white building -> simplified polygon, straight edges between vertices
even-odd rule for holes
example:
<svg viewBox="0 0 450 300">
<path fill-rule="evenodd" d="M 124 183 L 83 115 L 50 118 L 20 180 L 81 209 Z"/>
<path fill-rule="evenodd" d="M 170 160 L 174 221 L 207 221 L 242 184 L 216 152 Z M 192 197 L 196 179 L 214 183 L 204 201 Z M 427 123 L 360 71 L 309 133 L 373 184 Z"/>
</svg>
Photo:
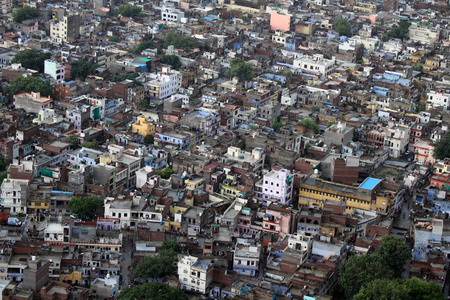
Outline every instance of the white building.
<svg viewBox="0 0 450 300">
<path fill-rule="evenodd" d="M 212 263 L 206 262 L 200 260 L 196 257 L 192 256 L 187 256 L 178 262 L 178 273 L 180 284 L 180 289 L 183 290 L 195 292 L 205 294 L 209 285 L 213 279 L 213 273 L 214 269 Z"/>
<path fill-rule="evenodd" d="M 311 252 L 312 246 L 312 237 L 308 236 L 304 233 L 299 232 L 289 235 L 288 236 L 288 244 L 287 248 L 294 249 L 299 251 L 302 253 L 302 257 L 300 262 L 299 263 L 299 264 L 303 264 L 306 260 Z"/>
<path fill-rule="evenodd" d="M 62 223 L 64 224 L 56 223 L 49 223 L 45 229 L 44 232 L 44 241 L 47 242 L 69 242 L 70 240 L 70 232 L 71 232 L 69 223 Z"/>
<path fill-rule="evenodd" d="M 387 149 L 389 149 L 389 157 L 400 158 L 408 148 L 410 137 L 410 128 L 409 126 L 394 124 L 393 122 L 389 122 L 389 127 L 385 133 L 385 137 L 384 144 Z"/>
<path fill-rule="evenodd" d="M 290 92 L 286 87 L 284 90 L 283 88 L 281 99 L 281 105 L 292 106 L 296 104 L 297 102 L 298 96 L 297 92 Z"/>
<path fill-rule="evenodd" d="M 335 61 L 334 58 L 332 60 L 326 59 L 321 54 L 317 54 L 312 57 L 306 56 L 294 59 L 294 68 L 299 69 L 303 72 L 308 73 L 316 74 L 322 79 L 326 78 L 333 73 Z"/>
<path fill-rule="evenodd" d="M 171 70 L 170 67 L 163 67 L 162 72 L 157 74 L 156 79 L 149 81 L 146 85 L 150 97 L 155 100 L 161 100 L 169 97 L 177 93 L 178 86 L 177 82 L 178 78 L 177 73 Z"/>
<path fill-rule="evenodd" d="M 285 45 L 288 40 L 291 36 L 292 35 L 284 32 L 285 31 L 280 30 L 276 30 L 274 34 L 272 36 L 272 41 L 276 43 L 279 43 Z"/>
<path fill-rule="evenodd" d="M 358 44 L 362 44 L 366 50 L 370 53 L 373 53 L 378 47 L 380 43 L 380 40 L 376 38 L 365 37 L 359 36 L 355 36 L 350 39 L 351 40 L 353 40 L 356 45 Z"/>
<path fill-rule="evenodd" d="M 418 141 L 413 145 L 414 151 L 414 161 L 416 162 L 420 162 L 424 164 L 427 164 L 434 165 L 435 161 L 435 158 L 433 157 L 434 151 L 434 147 L 433 145 L 426 141 Z"/>
<path fill-rule="evenodd" d="M 164 21 L 180 22 L 183 17 L 184 17 L 184 13 L 180 10 L 177 9 L 173 7 L 167 6 L 163 6 L 161 10 L 161 20 Z"/>
<path fill-rule="evenodd" d="M 9 208 L 11 213 L 27 213 L 27 201 L 29 194 L 29 181 L 22 179 L 5 179 L 1 186 L 1 206 L 5 208 Z"/>
<path fill-rule="evenodd" d="M 145 166 L 142 168 L 137 170 L 136 173 L 136 186 L 137 188 L 141 188 L 148 182 L 150 178 L 155 172 L 154 173 L 154 168 L 150 166 Z"/>
<path fill-rule="evenodd" d="M 261 245 L 259 244 L 253 246 L 247 243 L 240 243 L 238 242 L 235 247 L 234 257 L 233 262 L 233 270 L 237 272 L 238 274 L 243 275 L 252 276 L 256 276 L 259 269 L 259 265 L 261 257 Z"/>
<path fill-rule="evenodd" d="M 272 170 L 268 173 L 264 175 L 263 179 L 257 182 L 255 186 L 255 197 L 259 200 L 263 202 L 263 204 L 268 206 L 268 202 L 274 203 L 278 203 L 284 205 L 290 205 L 292 200 L 293 184 L 293 178 L 291 175 L 289 170 L 285 169 L 277 170 Z"/>
<path fill-rule="evenodd" d="M 44 61 L 44 73 L 48 74 L 53 78 L 55 79 L 58 84 L 60 84 L 64 82 L 65 78 L 65 69 L 64 65 L 58 62 L 53 60 L 48 59 Z"/>
<path fill-rule="evenodd" d="M 430 108 L 443 107 L 446 109 L 448 109 L 450 97 L 450 94 L 448 93 L 439 92 L 435 91 L 429 91 L 428 94 L 427 105 L 427 109 Z"/>
<path fill-rule="evenodd" d="M 50 36 L 52 40 L 59 44 L 67 42 L 72 42 L 79 38 L 80 28 L 80 16 L 76 14 L 75 15 L 63 16 L 61 20 L 57 20 L 55 19 L 50 21 Z"/>
<path fill-rule="evenodd" d="M 410 41 L 413 43 L 417 43 L 429 45 L 429 44 L 433 44 L 439 41 L 440 31 L 440 29 L 435 28 L 428 26 L 423 25 L 413 22 L 409 28 L 409 33 Z"/>
<path fill-rule="evenodd" d="M 247 152 L 237 147 L 229 146 L 227 152 L 222 159 L 224 163 L 230 163 L 234 162 L 242 164 L 248 164 L 253 168 L 253 172 L 257 172 L 261 171 L 264 166 L 265 156 L 264 152 L 262 148 L 254 148 L 251 152 Z"/>
</svg>

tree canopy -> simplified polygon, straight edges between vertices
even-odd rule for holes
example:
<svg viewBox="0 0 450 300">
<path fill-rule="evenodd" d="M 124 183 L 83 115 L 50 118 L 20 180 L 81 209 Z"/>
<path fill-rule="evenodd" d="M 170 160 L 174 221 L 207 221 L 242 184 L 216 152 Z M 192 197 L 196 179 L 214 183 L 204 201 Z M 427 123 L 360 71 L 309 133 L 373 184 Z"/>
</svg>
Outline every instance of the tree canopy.
<svg viewBox="0 0 450 300">
<path fill-rule="evenodd" d="M 91 63 L 90 61 L 84 60 L 76 60 L 70 63 L 71 67 L 70 73 L 73 80 L 74 79 L 79 78 L 84 80 L 95 68 L 95 64 Z"/>
<path fill-rule="evenodd" d="M 161 170 L 157 172 L 158 175 L 165 179 L 169 179 L 171 175 L 176 173 L 177 172 L 170 168 L 166 168 L 163 170 Z"/>
<path fill-rule="evenodd" d="M 119 38 L 116 36 L 111 36 L 109 39 L 110 42 L 117 42 L 115 43 L 120 42 Z"/>
<path fill-rule="evenodd" d="M 24 92 L 29 93 L 36 92 L 40 92 L 41 96 L 48 97 L 53 97 L 53 88 L 48 81 L 38 77 L 29 76 L 27 77 L 18 77 L 11 81 L 9 85 L 5 89 L 6 94 L 10 96 L 16 95 L 16 94 Z"/>
<path fill-rule="evenodd" d="M 166 48 L 171 45 L 178 49 L 188 50 L 192 49 L 196 47 L 196 40 L 195 38 L 176 33 L 172 31 L 169 31 L 164 37 L 164 48 Z"/>
<path fill-rule="evenodd" d="M 409 28 L 411 24 L 408 20 L 403 19 L 399 21 L 398 25 L 394 24 L 391 29 L 387 34 L 387 39 L 389 40 L 393 38 L 397 38 L 402 40 L 408 40 L 409 38 Z"/>
<path fill-rule="evenodd" d="M 157 48 L 152 41 L 143 41 L 135 48 L 134 53 L 138 54 L 139 53 L 146 49 L 153 49 Z"/>
<path fill-rule="evenodd" d="M 179 69 L 181 66 L 181 62 L 178 56 L 176 55 L 163 55 L 161 58 L 161 63 L 170 65 L 174 69 Z"/>
<path fill-rule="evenodd" d="M 89 148 L 91 149 L 95 147 L 96 146 L 96 142 L 94 141 L 90 141 L 92 142 L 84 142 L 80 145 L 85 148 Z"/>
<path fill-rule="evenodd" d="M 137 264 L 133 271 L 133 277 L 141 280 L 146 281 L 150 279 L 157 279 L 169 275 L 174 275 L 177 269 L 174 264 L 176 256 L 176 254 L 173 250 L 169 249 L 160 250 L 156 256 L 147 256 L 140 260 Z"/>
<path fill-rule="evenodd" d="M 444 296 L 441 292 L 439 285 L 431 282 L 426 282 L 416 278 L 412 278 L 407 280 L 393 279 L 395 280 L 384 279 L 380 280 L 380 279 L 369 282 L 365 287 L 364 285 L 354 298 L 356 300 L 376 300 L 381 299 L 404 300 L 443 300 Z"/>
<path fill-rule="evenodd" d="M 117 15 L 121 15 L 125 17 L 132 17 L 139 16 L 142 10 L 143 9 L 139 7 L 134 5 L 128 4 L 123 4 L 116 10 L 115 14 Z"/>
<path fill-rule="evenodd" d="M 403 270 L 406 262 L 410 257 L 410 252 L 407 246 L 400 238 L 390 235 L 384 237 L 376 253 L 388 268 L 394 272 L 394 276 L 400 277 Z"/>
<path fill-rule="evenodd" d="M 80 217 L 85 216 L 89 216 L 93 214 L 98 208 L 102 207 L 103 203 L 102 199 L 98 197 L 83 197 L 75 196 L 77 197 L 72 197 L 70 201 L 68 202 L 68 206 L 72 213 Z"/>
<path fill-rule="evenodd" d="M 77 149 L 79 146 L 77 136 L 73 135 L 70 135 L 68 138 L 68 140 L 72 147 L 72 149 Z"/>
<path fill-rule="evenodd" d="M 284 125 L 280 122 L 276 122 L 272 124 L 272 129 L 273 127 L 274 131 L 277 131 Z"/>
<path fill-rule="evenodd" d="M 16 22 L 21 23 L 26 20 L 34 18 L 38 16 L 38 12 L 37 9 L 28 5 L 24 6 L 24 7 L 16 9 L 13 14 L 13 20 Z"/>
<path fill-rule="evenodd" d="M 443 137 L 442 135 L 441 139 L 433 144 L 435 148 L 433 154 L 436 159 L 441 159 L 450 158 L 450 132 L 447 132 Z"/>
<path fill-rule="evenodd" d="M 161 248 L 161 250 L 167 250 L 172 251 L 177 254 L 179 254 L 181 251 L 181 246 L 179 243 L 169 240 L 165 240 L 167 241 L 163 241 Z"/>
<path fill-rule="evenodd" d="M 351 36 L 351 28 L 349 23 L 347 19 L 343 18 L 339 18 L 332 24 L 333 29 L 339 33 L 339 35 L 346 36 Z"/>
<path fill-rule="evenodd" d="M 150 282 L 130 288 L 127 288 L 120 293 L 118 299 L 121 300 L 133 300 L 137 299 L 150 300 L 188 300 L 187 295 L 182 291 L 176 288 L 172 288 L 165 284 L 156 282 Z"/>
<path fill-rule="evenodd" d="M 299 124 L 303 125 L 309 129 L 315 130 L 314 131 L 315 133 L 319 133 L 320 132 L 320 128 L 319 125 L 310 119 L 307 118 L 300 121 L 299 120 Z"/>
<path fill-rule="evenodd" d="M 144 99 L 139 103 L 139 108 L 144 109 L 149 109 L 150 107 L 148 100 Z"/>
<path fill-rule="evenodd" d="M 154 143 L 154 136 L 152 135 L 146 135 L 144 138 L 144 143 L 150 145 Z"/>
<path fill-rule="evenodd" d="M 32 49 L 28 49 L 30 50 L 25 50 L 20 52 L 16 54 L 12 61 L 12 63 L 20 63 L 24 68 L 29 69 L 35 70 L 41 73 L 45 72 L 44 71 L 44 63 L 46 59 L 50 59 L 51 57 L 51 53 L 44 52 L 40 50 Z"/>
<path fill-rule="evenodd" d="M 230 77 L 237 77 L 241 80 L 251 80 L 252 76 L 253 64 L 244 62 L 242 59 L 237 57 L 237 58 L 232 59 L 230 63 L 230 68 L 226 71 L 226 75 Z"/>
</svg>

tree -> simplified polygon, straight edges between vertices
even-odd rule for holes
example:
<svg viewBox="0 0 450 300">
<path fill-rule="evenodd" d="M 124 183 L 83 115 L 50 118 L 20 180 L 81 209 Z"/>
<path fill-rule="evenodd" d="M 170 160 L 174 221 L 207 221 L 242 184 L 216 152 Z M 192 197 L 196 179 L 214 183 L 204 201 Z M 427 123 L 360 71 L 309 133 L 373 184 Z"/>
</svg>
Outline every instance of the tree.
<svg viewBox="0 0 450 300">
<path fill-rule="evenodd" d="M 84 60 L 75 60 L 71 64 L 70 63 L 71 67 L 70 73 L 73 80 L 74 79 L 79 78 L 84 80 L 96 67 L 95 64 L 91 63 L 90 61 Z"/>
<path fill-rule="evenodd" d="M 153 49 L 157 48 L 154 44 L 153 42 L 149 41 L 146 41 L 142 42 L 135 48 L 134 53 L 138 54 L 139 53 L 146 49 Z"/>
<path fill-rule="evenodd" d="M 77 136 L 73 135 L 70 135 L 68 139 L 69 143 L 72 145 L 72 149 L 77 149 L 79 147 L 78 140 Z"/>
<path fill-rule="evenodd" d="M 141 285 L 136 286 L 132 288 L 127 288 L 120 293 L 118 299 L 121 300 L 133 300 L 137 299 L 150 300 L 188 300 L 187 295 L 182 291 L 176 288 L 172 288 L 165 284 L 156 282 L 149 282 Z"/>
<path fill-rule="evenodd" d="M 142 109 L 149 109 L 150 107 L 148 101 L 149 100 L 144 99 L 139 103 L 139 107 Z"/>
<path fill-rule="evenodd" d="M 408 20 L 403 19 L 401 20 L 400 20 L 398 25 L 394 24 L 391 29 L 388 33 L 387 35 L 387 39 L 389 40 L 393 38 L 397 38 L 402 40 L 408 40 L 409 38 L 408 33 L 409 35 L 409 28 L 411 24 Z"/>
<path fill-rule="evenodd" d="M 241 80 L 251 80 L 252 76 L 253 64 L 244 62 L 242 59 L 237 57 L 237 58 L 232 59 L 230 63 L 230 68 L 226 71 L 226 75 L 230 77 L 237 77 Z"/>
<path fill-rule="evenodd" d="M 327 125 L 327 129 L 328 128 L 332 126 L 337 123 L 333 121 L 331 122 Z"/>
<path fill-rule="evenodd" d="M 119 38 L 116 36 L 111 36 L 109 39 L 110 42 L 116 42 L 116 43 L 120 42 Z"/>
<path fill-rule="evenodd" d="M 414 300 L 443 300 L 444 298 L 439 285 L 435 283 L 431 282 L 427 282 L 415 277 L 407 280 L 404 283 L 409 294 L 409 299 Z"/>
<path fill-rule="evenodd" d="M 434 143 L 433 144 L 435 148 L 434 149 L 433 156 L 437 159 L 442 159 L 449 158 L 450 156 L 450 132 L 447 132 L 444 136 L 440 138 L 440 140 Z"/>
<path fill-rule="evenodd" d="M 413 66 L 413 70 L 416 71 L 422 72 L 424 67 L 422 66 L 424 65 L 418 64 L 417 64 Z"/>
<path fill-rule="evenodd" d="M 0 186 L 3 182 L 5 178 L 6 180 L 8 173 L 7 171 L 6 171 L 4 171 L 0 173 Z"/>
<path fill-rule="evenodd" d="M 401 280 L 391 280 L 387 279 L 379 280 L 379 279 L 367 283 L 367 286 L 363 286 L 360 290 L 358 294 L 355 295 L 354 300 L 376 300 L 380 299 L 405 300 L 410 299 L 406 287 L 402 284 Z"/>
<path fill-rule="evenodd" d="M 5 171 L 7 167 L 7 164 L 6 164 L 3 156 L 0 156 L 0 172 Z"/>
<path fill-rule="evenodd" d="M 164 179 L 168 179 L 172 176 L 171 175 L 176 173 L 177 172 L 170 168 L 166 168 L 163 170 L 161 170 L 156 173 Z"/>
<path fill-rule="evenodd" d="M 148 145 L 153 144 L 154 142 L 154 136 L 152 135 L 146 135 L 144 138 L 144 143 Z"/>
<path fill-rule="evenodd" d="M 403 271 L 405 263 L 410 257 L 410 252 L 406 244 L 399 238 L 395 236 L 390 235 L 384 237 L 379 247 L 376 252 L 376 253 L 387 267 L 391 269 L 396 277 L 400 277 Z"/>
<path fill-rule="evenodd" d="M 28 49 L 30 50 L 25 50 L 20 52 L 16 54 L 12 61 L 12 63 L 20 63 L 24 68 L 29 69 L 35 70 L 41 73 L 45 72 L 44 71 L 44 63 L 46 59 L 50 59 L 51 57 L 51 53 L 45 52 L 39 50 L 33 49 Z"/>
<path fill-rule="evenodd" d="M 246 15 L 244 15 L 240 17 L 243 21 L 248 22 L 250 22 L 251 19 Z"/>
<path fill-rule="evenodd" d="M 338 18 L 333 24 L 333 29 L 339 33 L 339 35 L 346 36 L 351 36 L 351 28 L 349 23 L 347 19 L 343 18 Z"/>
<path fill-rule="evenodd" d="M 94 141 L 90 141 L 92 142 L 84 142 L 80 145 L 85 148 L 89 148 L 91 149 L 95 147 L 96 146 L 96 142 Z"/>
<path fill-rule="evenodd" d="M 137 264 L 133 271 L 133 277 L 145 281 L 151 279 L 155 280 L 162 277 L 170 275 L 174 275 L 176 272 L 176 267 L 174 266 L 175 258 L 174 252 L 166 250 L 156 256 L 147 256 L 140 260 Z"/>
<path fill-rule="evenodd" d="M 102 207 L 103 203 L 102 199 L 98 197 L 83 197 L 75 196 L 77 197 L 72 197 L 70 201 L 68 202 L 68 206 L 72 213 L 80 217 L 85 216 L 89 216 L 93 214 L 98 208 Z"/>
<path fill-rule="evenodd" d="M 121 15 L 125 17 L 132 17 L 139 16 L 142 10 L 140 7 L 129 4 L 123 4 L 116 10 L 115 15 Z"/>
<path fill-rule="evenodd" d="M 171 45 L 178 49 L 188 50 L 192 49 L 196 47 L 196 39 L 192 37 L 190 37 L 180 34 L 178 34 L 172 31 L 170 31 L 163 37 L 164 41 L 163 45 L 165 49 L 166 48 Z"/>
<path fill-rule="evenodd" d="M 313 121 L 312 120 L 307 118 L 308 119 L 304 119 L 300 121 L 299 120 L 299 124 L 303 125 L 309 129 L 313 129 L 316 134 L 320 132 L 320 128 L 318 124 L 317 124 Z"/>
<path fill-rule="evenodd" d="M 272 129 L 273 127 L 274 131 L 277 131 L 284 125 L 280 122 L 276 122 L 272 124 Z"/>
<path fill-rule="evenodd" d="M 37 17 L 38 13 L 37 9 L 33 7 L 27 5 L 23 7 L 16 9 L 13 14 L 13 20 L 18 23 L 22 23 L 23 21 Z"/>
<path fill-rule="evenodd" d="M 32 76 L 26 77 L 18 77 L 12 80 L 9 85 L 5 89 L 6 94 L 10 96 L 17 95 L 15 94 L 26 92 L 26 93 L 39 92 L 41 96 L 48 97 L 53 97 L 53 88 L 48 81 L 41 78 Z"/>
<path fill-rule="evenodd" d="M 175 69 L 179 69 L 181 66 L 181 62 L 178 56 L 176 55 L 163 55 L 161 59 L 161 63 L 170 65 Z"/>
<path fill-rule="evenodd" d="M 161 248 L 161 250 L 167 250 L 172 251 L 177 254 L 179 254 L 181 251 L 181 246 L 179 243 L 169 240 L 165 241 L 163 241 Z"/>
<path fill-rule="evenodd" d="M 345 293 L 346 297 L 349 298 L 356 295 L 365 284 L 373 280 L 380 279 L 389 279 L 393 278 L 394 274 L 391 270 L 385 267 L 385 266 L 377 255 L 368 255 L 358 256 L 354 255 L 349 257 L 345 264 L 339 269 L 338 283 Z"/>
</svg>

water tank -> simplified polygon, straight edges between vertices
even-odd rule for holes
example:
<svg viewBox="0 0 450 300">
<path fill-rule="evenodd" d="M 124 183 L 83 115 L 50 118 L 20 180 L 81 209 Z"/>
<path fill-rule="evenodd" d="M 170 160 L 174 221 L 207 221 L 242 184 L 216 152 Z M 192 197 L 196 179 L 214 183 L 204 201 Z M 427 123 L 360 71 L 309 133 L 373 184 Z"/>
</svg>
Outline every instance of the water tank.
<svg viewBox="0 0 450 300">
<path fill-rule="evenodd" d="M 314 170 L 314 174 L 318 174 L 319 171 L 316 169 Z"/>
</svg>

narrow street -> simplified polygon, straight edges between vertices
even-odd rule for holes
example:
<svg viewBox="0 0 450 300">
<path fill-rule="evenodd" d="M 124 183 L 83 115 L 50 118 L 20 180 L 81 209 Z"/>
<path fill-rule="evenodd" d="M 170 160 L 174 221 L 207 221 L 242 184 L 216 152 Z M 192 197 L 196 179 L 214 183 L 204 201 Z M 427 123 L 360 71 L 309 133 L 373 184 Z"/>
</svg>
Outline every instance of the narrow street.
<svg viewBox="0 0 450 300">
<path fill-rule="evenodd" d="M 122 277 L 120 288 L 122 290 L 126 288 L 131 281 L 131 275 L 132 271 L 130 269 L 133 260 L 132 257 L 132 251 L 134 247 L 132 247 L 131 240 L 129 240 L 135 236 L 132 234 L 124 234 L 123 237 L 122 254 L 120 266 L 120 273 Z"/>
</svg>

